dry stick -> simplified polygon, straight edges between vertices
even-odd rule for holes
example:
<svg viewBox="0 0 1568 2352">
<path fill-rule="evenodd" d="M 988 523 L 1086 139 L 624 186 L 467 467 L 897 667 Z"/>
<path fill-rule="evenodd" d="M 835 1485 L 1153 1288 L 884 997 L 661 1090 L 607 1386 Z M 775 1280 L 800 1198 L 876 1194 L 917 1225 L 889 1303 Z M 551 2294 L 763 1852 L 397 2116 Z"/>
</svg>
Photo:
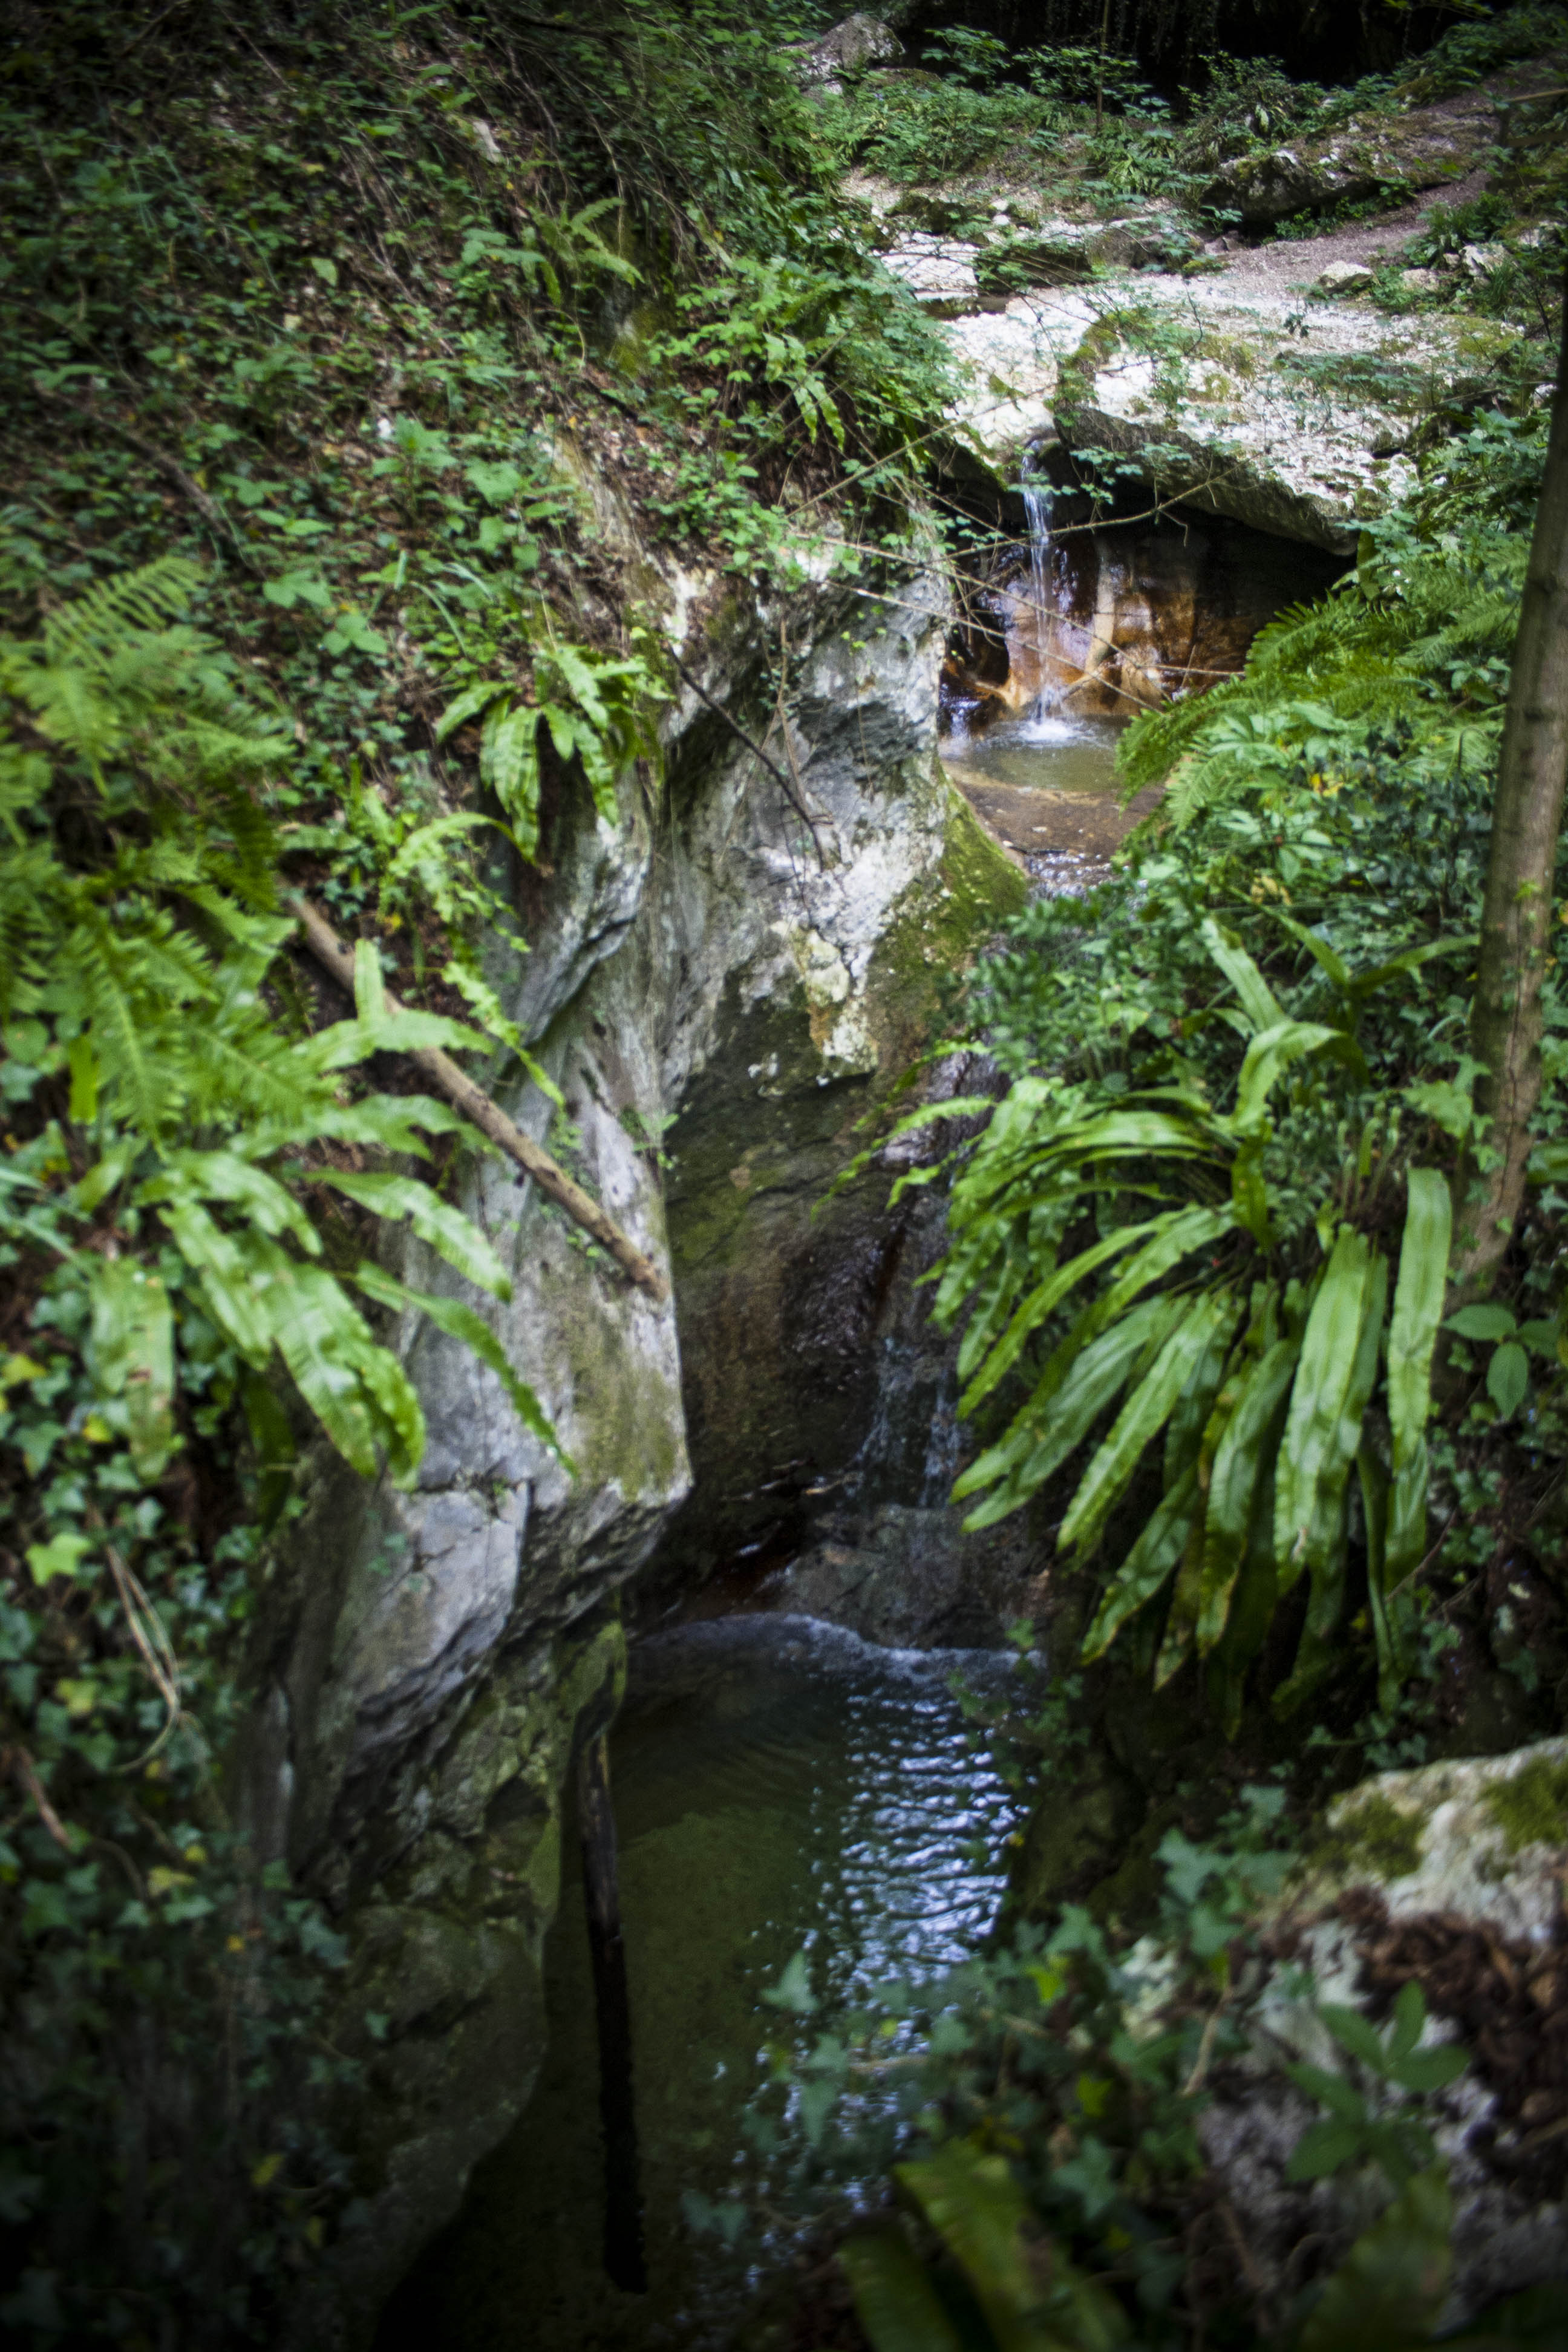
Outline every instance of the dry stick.
<svg viewBox="0 0 1568 2352">
<path fill-rule="evenodd" d="M 68 1855 L 74 1856 L 77 1852 L 76 1843 L 49 1801 L 29 1753 L 25 1748 L 16 1748 L 8 1751 L 12 1768 L 33 1801 L 48 1835 Z"/>
<path fill-rule="evenodd" d="M 136 1759 L 132 1769 L 140 1769 L 159 1753 L 182 1720 L 179 1663 L 149 1595 L 112 1546 L 104 1547 L 116 1587 L 136 1646 L 166 1708 L 165 1723 L 150 1748 Z"/>
<path fill-rule="evenodd" d="M 703 703 L 719 717 L 736 737 L 775 778 L 788 803 L 810 830 L 821 868 L 826 871 L 826 860 L 815 821 L 796 793 L 792 780 L 771 756 L 700 683 L 678 656 L 675 665 L 680 677 Z"/>
<path fill-rule="evenodd" d="M 436 1047 L 413 1050 L 408 1057 L 432 1079 L 447 1099 L 573 1219 L 608 1252 L 634 1283 L 657 1302 L 668 1297 L 667 1286 L 652 1260 L 644 1255 L 596 1202 L 574 1182 L 540 1145 L 521 1130 L 449 1056 Z M 310 901 L 300 893 L 290 900 L 312 954 L 340 986 L 353 996 L 354 953 Z M 402 1009 L 390 990 L 384 998 L 389 1013 Z"/>
</svg>

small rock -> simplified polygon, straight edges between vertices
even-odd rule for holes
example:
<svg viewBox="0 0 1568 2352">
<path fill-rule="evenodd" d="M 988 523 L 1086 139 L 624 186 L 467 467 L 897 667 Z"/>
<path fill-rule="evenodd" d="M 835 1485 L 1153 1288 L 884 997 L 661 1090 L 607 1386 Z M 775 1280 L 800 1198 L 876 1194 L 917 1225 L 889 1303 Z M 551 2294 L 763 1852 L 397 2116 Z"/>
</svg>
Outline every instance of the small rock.
<svg viewBox="0 0 1568 2352">
<path fill-rule="evenodd" d="M 1369 289 L 1373 282 L 1373 273 L 1365 264 L 1345 260 L 1330 264 L 1320 275 L 1316 282 L 1318 291 L 1327 296 L 1335 297 L 1356 295 Z"/>
<path fill-rule="evenodd" d="M 798 68 L 802 81 L 817 86 L 836 83 L 843 74 L 861 72 L 873 66 L 900 64 L 904 55 L 901 43 L 885 22 L 868 12 L 857 12 L 839 23 L 812 45 L 802 58 Z"/>
<path fill-rule="evenodd" d="M 1437 292 L 1441 289 L 1442 280 L 1437 271 L 1429 268 L 1415 268 L 1403 270 L 1400 274 L 1400 282 L 1403 289 L 1407 295 L 1417 296 Z"/>
<path fill-rule="evenodd" d="M 1484 279 L 1510 263 L 1511 257 L 1506 246 L 1500 243 L 1465 245 L 1460 258 L 1460 266 L 1468 275 L 1478 279 Z"/>
</svg>

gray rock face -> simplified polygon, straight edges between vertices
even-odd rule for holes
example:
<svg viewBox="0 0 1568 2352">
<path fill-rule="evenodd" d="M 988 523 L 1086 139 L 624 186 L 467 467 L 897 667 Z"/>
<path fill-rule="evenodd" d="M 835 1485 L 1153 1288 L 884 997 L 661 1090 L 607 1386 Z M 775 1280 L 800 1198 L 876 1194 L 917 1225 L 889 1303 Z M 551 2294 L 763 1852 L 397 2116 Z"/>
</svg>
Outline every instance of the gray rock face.
<svg viewBox="0 0 1568 2352">
<path fill-rule="evenodd" d="M 533 950 L 519 971 L 491 973 L 566 1105 L 551 1144 L 658 1265 L 670 1266 L 662 1133 L 677 1112 L 706 1124 L 718 1205 L 705 1193 L 671 1299 L 653 1304 L 494 1158 L 468 1163 L 460 1193 L 510 1268 L 510 1303 L 475 1298 L 552 1417 L 573 1473 L 521 1423 L 494 1375 L 414 1315 L 393 1335 L 424 1399 L 429 1442 L 413 1492 L 365 1486 L 329 1459 L 318 1463 L 288 1570 L 266 1594 L 258 1640 L 260 1687 L 240 1780 L 249 1835 L 328 1899 L 352 1944 L 340 2046 L 364 2058 L 368 2088 L 354 2115 L 362 2194 L 291 2339 L 315 2352 L 358 2345 L 416 2245 L 455 2209 L 469 2167 L 521 2110 L 542 2052 L 540 1959 L 559 1884 L 563 1787 L 575 1747 L 614 1714 L 625 1652 L 618 1601 L 692 1485 L 691 1430 L 709 1430 L 756 1367 L 762 1446 L 798 1454 L 842 1430 L 842 1405 L 816 1384 L 826 1365 L 853 1385 L 869 1327 L 838 1308 L 889 1241 L 880 1192 L 810 1244 L 819 1270 L 815 1291 L 798 1283 L 800 1236 L 879 1076 L 890 1081 L 920 1042 L 934 955 L 961 952 L 971 929 L 996 919 L 986 888 L 1017 879 L 975 832 L 934 759 L 937 677 L 947 614 L 941 579 L 915 571 L 872 607 L 835 588 L 790 611 L 789 743 L 816 831 L 809 833 L 752 757 L 691 693 L 668 714 L 663 791 L 628 772 L 615 826 L 567 788 L 521 908 Z M 781 614 L 731 608 L 706 650 L 687 647 L 714 698 L 765 733 Z M 518 1123 L 543 1137 L 555 1115 L 542 1091 L 491 1084 Z M 420 1287 L 461 1286 L 415 1244 L 404 1270 Z M 700 583 L 678 581 L 668 601 L 682 614 Z M 366 2039 L 367 2011 L 386 2018 L 384 2040 Z M 695 1197 L 683 1159 L 667 1181 Z"/>
<path fill-rule="evenodd" d="M 1046 289 L 1010 299 L 1000 313 L 963 315 L 946 328 L 969 382 L 955 415 L 955 442 L 990 463 L 999 482 L 1016 480 L 1026 447 L 1051 434 L 1075 447 L 1098 446 L 1145 466 L 1165 492 L 1254 527 L 1343 555 L 1353 553 L 1363 520 L 1380 511 L 1415 479 L 1409 460 L 1378 455 L 1404 445 L 1438 385 L 1460 392 L 1476 370 L 1458 325 L 1440 314 L 1389 320 L 1365 304 L 1309 300 L 1317 273 L 1310 243 L 1300 246 L 1300 283 L 1141 274 L 1134 301 L 1125 282 Z M 1469 324 L 1463 331 L 1512 341 L 1511 327 Z"/>
<path fill-rule="evenodd" d="M 858 11 L 830 29 L 807 49 L 797 68 L 802 80 L 809 86 L 836 86 L 844 75 L 860 72 L 873 66 L 899 65 L 903 56 L 902 45 L 881 16 Z"/>
<path fill-rule="evenodd" d="M 1426 191 L 1464 177 L 1497 134 L 1497 113 L 1490 94 L 1481 89 L 1384 121 L 1351 125 L 1329 140 L 1306 140 L 1223 163 L 1204 194 L 1203 202 L 1213 212 L 1237 214 L 1244 228 L 1258 232 L 1302 212 L 1328 210 L 1342 203 L 1359 203 L 1390 189 Z"/>
</svg>

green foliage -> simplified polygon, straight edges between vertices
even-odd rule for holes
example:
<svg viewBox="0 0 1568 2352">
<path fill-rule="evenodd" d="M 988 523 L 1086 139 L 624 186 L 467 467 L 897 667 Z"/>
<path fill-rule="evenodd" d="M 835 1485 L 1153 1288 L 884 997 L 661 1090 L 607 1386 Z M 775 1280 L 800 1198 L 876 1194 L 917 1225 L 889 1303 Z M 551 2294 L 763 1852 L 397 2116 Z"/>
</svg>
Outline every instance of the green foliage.
<svg viewBox="0 0 1568 2352">
<path fill-rule="evenodd" d="M 1121 750 L 1128 787 L 1166 782 L 1164 804 L 1135 838 L 1125 875 L 1081 904 L 1035 907 L 974 976 L 976 1029 L 1008 1080 L 1003 1100 L 960 1107 L 988 1123 L 952 1162 L 951 1245 L 938 1275 L 937 1321 L 963 1324 L 961 1412 L 977 1417 L 983 1442 L 954 1488 L 977 1528 L 1055 1491 L 1058 1552 L 1069 1564 L 1105 1549 L 1110 1566 L 1085 1646 L 1092 1661 L 1129 1625 L 1159 1685 L 1195 1654 L 1223 1724 L 1238 1725 L 1246 1675 L 1298 1580 L 1308 1588 L 1294 1669 L 1273 1695 L 1282 1713 L 1301 1705 L 1343 1653 L 1348 1572 L 1362 1570 L 1384 1718 L 1426 1654 L 1417 1572 L 1427 1560 L 1431 1372 L 1443 1310 L 1453 1148 L 1471 1133 L 1475 1066 L 1462 1054 L 1489 791 L 1541 443 L 1539 424 L 1489 414 L 1426 464 L 1417 497 L 1369 536 L 1356 573 L 1329 597 L 1262 632 L 1241 677 L 1134 723 Z M 1452 1340 L 1490 1343 L 1470 1426 L 1529 1425 L 1531 1445 L 1562 1448 L 1561 1331 L 1548 1249 L 1526 1280 L 1536 1299 L 1463 1308 L 1441 1345 L 1458 1371 L 1475 1366 Z M 1533 1171 L 1550 1221 L 1563 1159 L 1563 1004 L 1549 975 L 1547 1092 Z"/>
<path fill-rule="evenodd" d="M 0 2187 L 8 2234 L 3 2317 L 12 2341 L 126 2340 L 154 2302 L 191 2343 L 274 2340 L 278 2284 L 310 2259 L 344 2176 L 315 2104 L 355 2072 L 321 2040 L 346 1948 L 322 1912 L 276 1867 L 261 1874 L 225 1808 L 219 1763 L 238 1726 L 234 1656 L 246 1636 L 262 1552 L 260 1497 L 234 1439 L 237 1401 L 279 1409 L 176 1270 L 174 1251 L 109 1258 L 86 1247 L 58 1181 L 39 1181 L 38 1154 L 25 1145 L 11 1156 L 0 1213 L 0 1263 L 26 1345 L 0 1357 L 0 1731 L 8 1801 L 0 1846 L 0 1990 L 12 2027 L 0 2059 Z M 202 1532 L 165 1470 L 177 1451 L 253 1506 L 226 1530 Z"/>
<path fill-rule="evenodd" d="M 1347 585 L 1311 607 L 1289 610 L 1259 633 L 1241 675 L 1133 722 L 1121 747 L 1120 764 L 1129 793 L 1168 779 L 1164 814 L 1177 826 L 1269 778 L 1288 778 L 1302 766 L 1318 775 L 1364 757 L 1374 740 L 1403 721 L 1402 759 L 1433 779 L 1458 767 L 1485 774 L 1497 754 L 1526 541 L 1473 529 L 1461 546 L 1433 547 L 1389 535 L 1380 557 L 1362 566 Z"/>
<path fill-rule="evenodd" d="M 488 1038 L 431 1013 L 388 1013 L 376 947 L 360 941 L 356 1016 L 314 1031 L 279 1017 L 291 996 L 268 782 L 289 741 L 215 640 L 180 617 L 199 583 L 191 564 L 169 558 L 51 608 L 37 638 L 0 638 L 0 1013 L 5 1040 L 0 1243 L 20 1345 L 4 1361 L 0 1455 L 8 1536 L 0 1612 L 0 1753 L 25 1814 L 0 1843 L 6 2009 L 31 2021 L 0 2076 L 6 2145 L 31 2157 L 6 2175 L 6 2214 L 33 2261 L 5 2316 L 16 2328 L 121 2336 L 149 2294 L 216 2342 L 268 2334 L 277 2267 L 310 2258 L 342 2170 L 318 2122 L 317 2094 L 353 2071 L 304 2043 L 328 2000 L 319 1967 L 345 1956 L 312 1902 L 258 1879 L 223 1809 L 216 1765 L 237 1709 L 236 1665 L 264 1528 L 285 1508 L 297 1436 L 272 1381 L 280 1362 L 304 1409 L 359 1473 L 412 1481 L 425 1441 L 417 1392 L 353 1299 L 436 1322 L 489 1365 L 534 1437 L 559 1452 L 546 1416 L 489 1327 L 462 1299 L 408 1288 L 352 1245 L 329 1195 L 353 1204 L 363 1235 L 400 1223 L 479 1291 L 504 1297 L 509 1279 L 483 1234 L 405 1164 L 460 1124 L 441 1102 L 348 1088 L 368 1057 L 432 1044 L 489 1051 Z M 237 1524 L 203 1544 L 170 1511 L 170 1474 L 192 1455 L 224 1465 Z M 249 1423 L 259 1477 L 247 1499 L 236 1458 L 241 1413 Z"/>
<path fill-rule="evenodd" d="M 321 1427 L 358 1472 L 412 1477 L 424 1436 L 403 1339 L 428 1323 L 473 1350 L 542 1444 L 551 1427 L 481 1311 L 506 1273 L 447 1196 L 458 1123 L 442 1104 L 372 1087 L 414 1045 L 511 1059 L 546 1087 L 515 1022 L 515 867 L 584 806 L 614 822 L 665 689 L 659 556 L 792 582 L 829 538 L 841 572 L 908 547 L 910 481 L 945 386 L 946 351 L 903 288 L 862 250 L 786 58 L 794 14 L 635 0 L 561 21 L 518 0 L 466 23 L 349 5 L 251 10 L 241 43 L 219 15 L 63 3 L 31 11 L 0 91 L 0 373 L 11 434 L 0 507 L 0 1017 L 5 1025 L 0 1232 L 12 1303 L 0 1355 L 0 1463 L 9 1528 L 0 1563 L 0 1765 L 12 1811 L 0 1848 L 0 1972 L 9 2016 L 27 2019 L 0 2066 L 9 2275 L 0 2325 L 24 2340 L 274 2341 L 278 2295 L 331 2232 L 350 2188 L 321 2123 L 362 2045 L 330 1996 L 342 1948 L 299 1888 L 259 1882 L 220 1795 L 240 1709 L 247 1622 L 291 1513 L 300 1446 Z M 354 1014 L 322 1030 L 307 974 L 286 951 L 296 881 L 359 946 Z M 401 1235 L 444 1262 L 437 1281 L 397 1267 Z"/>
<path fill-rule="evenodd" d="M 1277 1087 L 1322 1095 L 1337 1065 L 1354 1087 L 1367 1073 L 1353 1034 L 1359 1002 L 1430 958 L 1415 950 L 1367 975 L 1352 975 L 1324 946 L 1342 1008 L 1337 1024 L 1289 1019 L 1240 942 L 1205 917 L 1200 935 L 1240 1002 L 1225 1018 L 1245 1048 L 1231 1076 L 1235 1108 L 1220 1113 L 1195 1086 L 1121 1093 L 1112 1108 L 1093 1107 L 1086 1089 L 1032 1076 L 1017 1078 L 955 1176 L 933 1316 L 942 1327 L 969 1313 L 958 1360 L 961 1416 L 972 1414 L 1027 1361 L 1028 1393 L 955 1484 L 955 1499 L 984 1496 L 964 1524 L 978 1529 L 1022 1507 L 1065 1466 L 1120 1395 L 1125 1400 L 1079 1477 L 1056 1537 L 1066 1557 L 1092 1555 L 1163 1432 L 1163 1496 L 1123 1552 L 1083 1643 L 1086 1660 L 1099 1658 L 1134 1615 L 1170 1593 L 1154 1684 L 1168 1682 L 1194 1650 L 1208 1659 L 1223 1719 L 1235 1722 L 1245 1674 L 1277 1607 L 1304 1573 L 1310 1591 L 1295 1670 L 1275 1705 L 1294 1707 L 1329 1668 L 1342 1612 L 1352 1464 L 1359 1474 L 1384 1704 L 1408 1672 L 1409 1577 L 1425 1553 L 1429 1378 L 1447 1275 L 1447 1189 L 1433 1171 L 1413 1168 L 1387 1340 L 1386 1460 L 1364 1430 L 1373 1398 L 1391 1281 L 1384 1255 L 1354 1224 L 1319 1221 L 1323 1262 L 1306 1281 L 1290 1272 L 1273 1221 L 1266 1167 Z M 1107 1285 L 1074 1308 L 1068 1302 L 1105 1268 Z M 1073 1245 L 1096 1223 L 1100 1238 Z"/>
<path fill-rule="evenodd" d="M 643 658 L 601 658 L 589 648 L 555 641 L 535 653 L 533 698 L 523 702 L 507 684 L 481 681 L 463 690 L 437 719 L 434 731 L 439 743 L 473 719 L 482 719 L 479 771 L 510 824 L 511 836 L 523 856 L 532 858 L 538 850 L 541 787 L 540 730 L 545 728 L 562 762 L 579 761 L 600 816 L 610 824 L 618 821 L 616 785 L 621 769 L 635 756 L 654 757 L 658 748 L 645 712 L 660 690 Z"/>
<path fill-rule="evenodd" d="M 134 1432 L 133 1449 L 155 1475 L 172 1445 L 171 1310 L 166 1286 L 187 1291 L 258 1375 L 280 1354 L 302 1398 L 352 1466 L 373 1477 L 384 1457 L 400 1483 L 412 1482 L 425 1442 L 419 1401 L 394 1353 L 374 1339 L 341 1279 L 322 1263 L 322 1242 L 299 1195 L 303 1181 L 327 1184 L 383 1221 L 407 1222 L 419 1240 L 490 1296 L 510 1295 L 508 1276 L 479 1231 L 418 1178 L 308 1164 L 300 1155 L 333 1143 L 428 1155 L 426 1139 L 459 1124 L 445 1107 L 420 1097 L 342 1098 L 342 1072 L 384 1051 L 485 1045 L 479 1034 L 428 1013 L 387 1014 L 375 949 L 360 945 L 357 1018 L 290 1037 L 267 1010 L 268 974 L 293 925 L 269 912 L 277 842 L 247 777 L 280 753 L 279 737 L 257 732 L 214 644 L 188 627 L 152 626 L 193 589 L 189 568 L 172 562 L 107 584 L 51 615 L 38 641 L 0 640 L 0 689 L 7 698 L 0 768 L 12 851 L 0 872 L 0 931 L 7 949 L 0 1006 L 11 1053 L 7 1087 L 14 1108 L 68 1076 L 70 1141 L 48 1118 L 12 1162 L 10 1181 L 40 1194 L 60 1181 L 67 1211 L 142 1252 L 171 1248 L 166 1276 L 137 1279 L 108 1254 L 95 1262 L 92 1358 L 101 1367 L 105 1405 Z M 542 1426 L 537 1402 L 513 1377 L 526 1418 Z"/>
<path fill-rule="evenodd" d="M 1468 2062 L 1458 2045 L 1422 2048 L 1426 2004 L 1418 1982 L 1403 1988 L 1385 2032 L 1357 2011 L 1323 2004 L 1315 2015 L 1371 2089 L 1328 2067 L 1290 2067 L 1296 2084 L 1331 2113 L 1304 2135 L 1289 2173 L 1300 2184 L 1369 2162 L 1384 2171 L 1394 2196 L 1335 2263 L 1279 2310 L 1255 2301 L 1245 2266 L 1227 2263 L 1220 2284 L 1183 2234 L 1202 2159 L 1198 2128 L 1214 2072 L 1247 2047 L 1258 1919 L 1281 1888 L 1291 1857 L 1279 1842 L 1282 1790 L 1250 1787 L 1209 1846 L 1171 1831 L 1158 1851 L 1165 1879 L 1154 1932 L 1124 1948 L 1071 1906 L 1052 1929 L 1017 1926 L 993 1950 L 928 1985 L 889 1985 L 851 2017 L 818 2021 L 804 1954 L 770 1997 L 795 2027 L 770 2053 L 773 2083 L 752 2119 L 773 2228 L 785 2214 L 836 2236 L 858 2318 L 877 2352 L 1098 2352 L 1128 2344 L 1166 2351 L 1204 2341 L 1311 2352 L 1432 2343 L 1449 2270 L 1452 2205 L 1423 2103 L 1458 2079 Z M 1531 2342 L 1563 2305 L 1519 2299 L 1478 2322 L 1473 2341 Z M 807 2143 L 783 2180 L 772 2105 L 788 2098 Z M 863 2179 L 888 2168 L 893 2204 L 867 2215 Z M 745 2225 L 739 2204 L 699 2217 L 733 2242 Z"/>
<path fill-rule="evenodd" d="M 1288 2160 L 1287 2178 L 1297 2182 L 1313 2180 L 1363 2161 L 1379 2164 L 1396 2191 L 1407 2189 L 1418 2173 L 1435 2167 L 1437 2153 L 1429 2131 L 1419 2118 L 1397 2105 L 1385 2114 L 1376 2111 L 1364 2093 L 1337 2072 L 1299 2063 L 1287 2069 L 1297 2087 L 1331 2112 L 1304 2134 Z M 1465 2052 L 1451 2044 L 1423 2050 L 1419 2048 L 1426 2020 L 1426 1999 L 1418 1981 L 1411 1979 L 1400 1990 L 1387 2036 L 1381 2036 L 1359 2010 L 1322 2003 L 1316 2013 L 1341 2048 L 1380 2085 L 1408 2093 L 1426 2094 L 1447 2086 L 1466 2070 Z M 1447 2216 L 1440 2234 L 1447 2244 Z"/>
</svg>

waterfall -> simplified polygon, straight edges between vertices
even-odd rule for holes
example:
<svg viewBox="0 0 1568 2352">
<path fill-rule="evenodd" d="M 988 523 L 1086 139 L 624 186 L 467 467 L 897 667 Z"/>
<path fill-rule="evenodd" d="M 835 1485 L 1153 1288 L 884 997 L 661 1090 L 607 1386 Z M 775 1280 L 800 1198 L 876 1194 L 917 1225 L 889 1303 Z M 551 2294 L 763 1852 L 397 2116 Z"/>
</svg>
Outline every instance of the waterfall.
<svg viewBox="0 0 1568 2352">
<path fill-rule="evenodd" d="M 1039 719 L 1054 708 L 1060 696 L 1045 684 L 1045 665 L 1050 649 L 1050 620 L 1056 610 L 1055 595 L 1057 562 L 1051 525 L 1055 492 L 1047 479 L 1033 471 L 1040 456 L 1039 444 L 1033 445 L 1025 452 L 1020 486 L 1027 521 L 1037 653 L 1040 667 L 1041 683 L 1030 718 Z"/>
</svg>

